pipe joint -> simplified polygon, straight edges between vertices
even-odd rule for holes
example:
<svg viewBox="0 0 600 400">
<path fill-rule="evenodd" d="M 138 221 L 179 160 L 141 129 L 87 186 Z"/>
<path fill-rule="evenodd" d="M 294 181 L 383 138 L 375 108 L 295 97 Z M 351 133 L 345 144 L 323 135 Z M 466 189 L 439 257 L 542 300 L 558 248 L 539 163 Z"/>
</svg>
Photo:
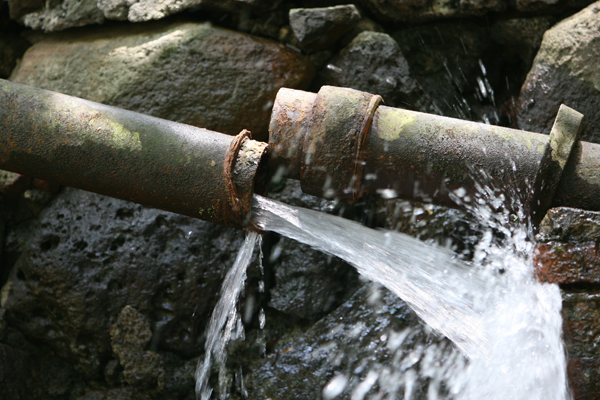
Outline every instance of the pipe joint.
<svg viewBox="0 0 600 400">
<path fill-rule="evenodd" d="M 366 153 L 365 147 L 375 112 L 382 101 L 381 96 L 346 88 L 323 86 L 317 94 L 287 89 L 280 90 L 275 101 L 269 129 L 272 165 L 278 167 L 285 165 L 284 175 L 301 180 L 302 191 L 325 198 L 338 198 L 349 203 L 353 202 L 361 196 Z"/>
</svg>

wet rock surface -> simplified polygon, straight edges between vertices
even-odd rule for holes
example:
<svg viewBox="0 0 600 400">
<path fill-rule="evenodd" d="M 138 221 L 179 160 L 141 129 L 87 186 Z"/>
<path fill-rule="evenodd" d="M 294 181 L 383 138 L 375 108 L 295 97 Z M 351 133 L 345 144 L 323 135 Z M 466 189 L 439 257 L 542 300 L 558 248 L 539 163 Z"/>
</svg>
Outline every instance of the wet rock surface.
<svg viewBox="0 0 600 400">
<path fill-rule="evenodd" d="M 598 245 L 600 238 L 600 213 L 564 207 L 560 207 L 549 210 L 540 225 L 536 240 L 535 258 L 536 274 L 541 281 L 545 282 L 565 284 L 600 284 L 600 249 Z"/>
<path fill-rule="evenodd" d="M 568 356 L 568 375 L 575 398 L 580 399 L 594 398 L 600 389 L 599 380 L 600 353 L 596 345 L 600 339 L 600 296 L 597 291 L 600 280 L 600 249 L 598 245 L 600 237 L 600 213 L 564 207 L 550 209 L 540 224 L 534 256 L 537 277 L 540 281 L 561 284 L 563 300 L 563 335 Z"/>
<path fill-rule="evenodd" d="M 335 375 L 343 375 L 349 380 L 340 392 L 341 396 L 335 398 L 348 399 L 361 381 L 368 375 L 374 373 L 380 377 L 377 383 L 373 382 L 364 393 L 375 394 L 380 389 L 389 393 L 396 391 L 387 385 L 402 387 L 403 383 L 401 376 L 386 376 L 386 368 L 390 365 L 405 365 L 406 369 L 418 374 L 422 357 L 434 348 L 443 350 L 448 357 L 452 352 L 452 346 L 447 339 L 438 339 L 425 333 L 423 327 L 416 323 L 418 319 L 408 306 L 387 290 L 374 285 L 367 284 L 360 289 L 345 303 L 305 331 L 296 331 L 279 338 L 271 353 L 263 360 L 257 361 L 246 378 L 246 387 L 259 398 L 287 399 L 306 398 L 322 398 L 322 390 Z M 413 386 L 413 398 L 424 398 L 427 381 Z M 407 349 L 419 349 L 412 352 Z"/>
<path fill-rule="evenodd" d="M 487 106 L 495 101 L 494 87 L 503 87 L 492 84 L 489 80 L 492 69 L 488 70 L 483 61 L 491 45 L 490 32 L 484 27 L 475 23 L 459 21 L 461 22 L 440 22 L 397 31 L 391 35 L 397 42 L 408 63 L 414 77 L 433 101 L 434 108 L 438 114 L 465 119 L 481 120 L 481 112 L 472 106 L 478 102 L 481 108 Z"/>
<path fill-rule="evenodd" d="M 266 255 L 266 262 L 273 275 L 272 287 L 269 292 L 270 298 L 268 304 L 271 308 L 297 318 L 314 321 L 336 308 L 357 288 L 358 282 L 357 274 L 353 267 L 335 257 L 329 256 L 307 246 L 286 238 L 271 234 L 269 251 Z M 302 193 L 299 182 L 294 180 L 287 180 L 280 190 L 271 192 L 270 197 L 286 203 L 306 208 L 337 213 L 341 212 L 331 202 L 309 195 Z"/>
<path fill-rule="evenodd" d="M 359 21 L 361 16 L 354 5 L 343 5 L 334 7 L 303 9 L 291 9 L 289 15 L 290 25 L 295 36 L 303 48 L 307 50 L 323 50 L 331 46 L 346 33 L 356 26 Z"/>
<path fill-rule="evenodd" d="M 540 225 L 536 240 L 540 242 L 556 241 L 565 242 L 600 241 L 600 213 L 596 212 L 565 207 L 558 207 L 548 211 L 545 216 Z"/>
<path fill-rule="evenodd" d="M 586 293 L 580 292 L 578 293 L 563 293 L 563 331 L 566 349 L 569 357 L 568 368 L 569 379 L 573 390 L 575 398 L 588 399 L 596 398 L 597 394 L 600 389 L 600 353 L 596 345 L 600 339 L 600 296 L 599 292 Z"/>
<path fill-rule="evenodd" d="M 388 34 L 366 31 L 357 35 L 350 43 L 331 59 L 319 81 L 321 84 L 328 85 L 346 87 L 364 91 L 372 91 L 382 96 L 386 105 L 394 107 L 399 107 L 428 112 L 435 112 L 432 101 L 411 74 L 408 63 L 398 45 Z"/>
<path fill-rule="evenodd" d="M 63 93 L 147 114 L 235 135 L 245 128 L 253 132 L 257 138 L 265 138 L 272 102 L 279 87 L 305 88 L 312 77 L 312 66 L 303 57 L 275 42 L 241 33 L 212 27 L 208 24 L 184 23 L 159 24 L 129 27 L 125 25 L 112 29 L 108 38 L 100 30 L 57 34 L 39 42 L 29 49 L 19 67 L 10 77 L 13 81 Z"/>
<path fill-rule="evenodd" d="M 273 263 L 275 271 L 275 285 L 270 292 L 271 298 L 269 306 L 284 313 L 310 320 L 314 320 L 335 308 L 345 296 L 349 289 L 356 285 L 356 275 L 350 266 L 335 257 L 330 257 L 312 249 L 308 246 L 299 244 L 287 238 L 282 238 L 274 246 L 271 256 L 277 256 Z"/>
<path fill-rule="evenodd" d="M 555 242 L 543 243 L 536 244 L 535 257 L 536 277 L 543 282 L 566 284 L 600 283 L 600 249 L 597 242 L 585 241 L 587 242 L 569 243 L 557 243 Z"/>
<path fill-rule="evenodd" d="M 600 142 L 597 127 L 600 121 L 596 111 L 600 105 L 600 93 L 598 89 L 598 72 L 596 66 L 600 61 L 600 44 L 597 33 L 600 28 L 600 20 L 598 16 L 600 9 L 600 3 L 596 2 L 578 13 L 558 23 L 545 33 L 542 44 L 531 69 L 521 90 L 518 109 L 518 122 L 519 128 L 536 132 L 549 133 L 560 104 L 564 104 L 584 114 L 586 119 L 586 124 L 581 133 L 582 140 Z"/>
</svg>

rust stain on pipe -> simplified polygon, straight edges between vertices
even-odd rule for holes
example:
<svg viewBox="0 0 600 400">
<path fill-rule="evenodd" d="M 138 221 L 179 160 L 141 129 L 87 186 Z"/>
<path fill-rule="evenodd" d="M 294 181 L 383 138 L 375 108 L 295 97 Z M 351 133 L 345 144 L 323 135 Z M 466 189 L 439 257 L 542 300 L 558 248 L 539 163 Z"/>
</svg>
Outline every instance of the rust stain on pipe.
<svg viewBox="0 0 600 400">
<path fill-rule="evenodd" d="M 266 155 L 266 144 L 245 138 L 244 143 L 252 142 L 235 148 L 238 154 L 232 155 L 230 149 L 234 137 L 207 130 L 144 115 L 60 94 L 6 81 L 0 79 L 0 168 L 38 178 L 214 222 L 240 227 L 244 226 L 250 208 L 256 175 L 260 161 Z M 231 195 L 231 181 L 235 186 L 236 197 Z M 233 168 L 225 173 L 225 162 L 228 157 L 228 168 Z"/>
</svg>

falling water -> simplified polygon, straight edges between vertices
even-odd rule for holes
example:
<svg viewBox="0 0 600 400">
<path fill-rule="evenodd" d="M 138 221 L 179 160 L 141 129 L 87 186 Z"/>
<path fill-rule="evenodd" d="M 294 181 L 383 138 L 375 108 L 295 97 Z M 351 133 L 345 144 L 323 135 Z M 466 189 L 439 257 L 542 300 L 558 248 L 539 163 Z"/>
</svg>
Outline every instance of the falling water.
<svg viewBox="0 0 600 400">
<path fill-rule="evenodd" d="M 351 221 L 315 211 L 293 207 L 256 195 L 253 207 L 253 219 L 262 229 L 274 231 L 341 258 L 355 266 L 362 275 L 385 286 L 409 304 L 428 325 L 448 337 L 470 359 L 467 364 L 457 368 L 445 382 L 451 398 L 462 399 L 545 399 L 563 400 L 569 398 L 566 376 L 566 360 L 561 338 L 561 298 L 557 286 L 537 283 L 534 278 L 531 258 L 532 246 L 523 227 L 507 228 L 483 208 L 479 216 L 487 223 L 507 235 L 503 245 L 494 244 L 491 228 L 486 231 L 471 263 L 460 261 L 449 249 L 425 244 L 409 236 L 393 232 L 375 231 Z M 375 382 L 366 382 L 370 388 Z M 378 380 L 374 375 L 367 379 Z"/>
<path fill-rule="evenodd" d="M 246 277 L 246 271 L 251 259 L 254 248 L 259 238 L 259 234 L 255 232 L 249 232 L 246 236 L 243 246 L 239 250 L 236 260 L 224 279 L 219 300 L 213 311 L 206 334 L 205 355 L 204 360 L 199 359 L 195 377 L 196 381 L 196 396 L 202 400 L 209 400 L 213 390 L 208 386 L 208 379 L 210 372 L 212 360 L 216 361 L 220 368 L 219 382 L 223 382 L 225 373 L 226 348 L 236 324 L 242 325 L 237 312 L 236 303 Z"/>
</svg>

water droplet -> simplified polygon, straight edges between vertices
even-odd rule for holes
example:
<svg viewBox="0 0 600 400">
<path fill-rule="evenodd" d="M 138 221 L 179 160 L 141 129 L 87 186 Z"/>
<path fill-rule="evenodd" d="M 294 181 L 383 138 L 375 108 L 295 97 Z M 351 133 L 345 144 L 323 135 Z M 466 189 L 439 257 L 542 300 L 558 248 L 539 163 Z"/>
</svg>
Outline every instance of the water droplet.
<svg viewBox="0 0 600 400">
<path fill-rule="evenodd" d="M 348 383 L 348 377 L 344 374 L 339 374 L 334 376 L 324 388 L 323 391 L 323 399 L 332 399 L 338 396 L 343 392 L 346 387 Z"/>
<path fill-rule="evenodd" d="M 397 192 L 393 189 L 388 189 L 390 188 L 386 189 L 377 189 L 377 194 L 378 194 L 384 199 L 393 199 L 398 197 L 398 196 Z"/>
<path fill-rule="evenodd" d="M 342 69 L 332 64 L 327 64 L 326 69 L 330 70 L 337 73 L 341 73 L 342 71 Z"/>
<path fill-rule="evenodd" d="M 484 76 L 488 75 L 487 74 L 486 68 L 485 67 L 481 59 L 479 59 L 479 65 Z"/>
<path fill-rule="evenodd" d="M 458 188 L 455 192 L 456 196 L 460 197 L 458 198 L 463 198 L 466 194 L 467 192 L 465 188 L 461 187 L 462 188 Z"/>
<path fill-rule="evenodd" d="M 266 322 L 266 316 L 263 308 L 262 307 L 259 313 L 259 325 L 260 329 L 264 329 Z"/>
</svg>

